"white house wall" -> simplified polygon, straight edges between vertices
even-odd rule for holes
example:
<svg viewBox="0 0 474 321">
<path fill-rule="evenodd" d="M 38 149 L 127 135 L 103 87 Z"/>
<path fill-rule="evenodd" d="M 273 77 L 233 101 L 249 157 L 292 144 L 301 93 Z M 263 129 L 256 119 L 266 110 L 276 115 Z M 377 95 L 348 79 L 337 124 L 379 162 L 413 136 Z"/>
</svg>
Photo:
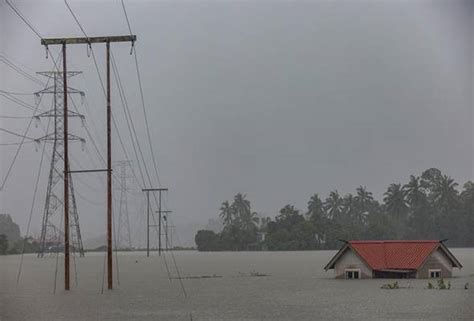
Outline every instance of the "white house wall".
<svg viewBox="0 0 474 321">
<path fill-rule="evenodd" d="M 336 278 L 345 278 L 345 269 L 360 269 L 361 273 L 361 278 L 372 278 L 372 270 L 362 261 L 358 255 L 354 253 L 351 249 L 348 248 L 337 261 L 334 268 Z"/>
<path fill-rule="evenodd" d="M 442 279 L 443 278 L 452 277 L 452 263 L 446 255 L 442 250 L 438 248 L 438 249 L 431 254 L 422 267 L 418 270 L 417 274 L 417 278 L 429 278 L 429 269 L 440 269 Z"/>
</svg>

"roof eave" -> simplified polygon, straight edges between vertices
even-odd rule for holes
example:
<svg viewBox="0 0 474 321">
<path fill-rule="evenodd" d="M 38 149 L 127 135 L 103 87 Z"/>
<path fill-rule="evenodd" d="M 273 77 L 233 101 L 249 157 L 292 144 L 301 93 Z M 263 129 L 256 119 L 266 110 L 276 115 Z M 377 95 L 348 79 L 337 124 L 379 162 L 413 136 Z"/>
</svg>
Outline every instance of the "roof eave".
<svg viewBox="0 0 474 321">
<path fill-rule="evenodd" d="M 449 249 L 445 246 L 443 242 L 440 242 L 440 244 L 439 248 L 441 248 L 452 262 L 453 263 L 453 267 L 456 267 L 460 269 L 463 267 L 459 260 L 453 255 Z"/>
<path fill-rule="evenodd" d="M 327 264 L 324 268 L 325 272 L 326 271 L 330 269 L 333 269 L 337 260 L 341 257 L 343 253 L 347 248 L 349 244 L 347 242 L 333 257 Z"/>
</svg>

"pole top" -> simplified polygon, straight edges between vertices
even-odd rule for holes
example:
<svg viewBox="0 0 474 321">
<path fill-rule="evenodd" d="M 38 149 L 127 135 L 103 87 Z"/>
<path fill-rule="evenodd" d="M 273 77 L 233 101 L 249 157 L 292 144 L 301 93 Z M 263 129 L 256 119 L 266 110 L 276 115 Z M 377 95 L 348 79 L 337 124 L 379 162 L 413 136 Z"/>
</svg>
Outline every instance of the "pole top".
<svg viewBox="0 0 474 321">
<path fill-rule="evenodd" d="M 86 44 L 99 43 L 122 42 L 135 42 L 137 38 L 136 35 L 121 35 L 119 36 L 109 36 L 87 37 L 83 37 L 61 38 L 45 38 L 41 39 L 41 44 L 46 46 L 50 45 L 71 44 Z"/>
</svg>

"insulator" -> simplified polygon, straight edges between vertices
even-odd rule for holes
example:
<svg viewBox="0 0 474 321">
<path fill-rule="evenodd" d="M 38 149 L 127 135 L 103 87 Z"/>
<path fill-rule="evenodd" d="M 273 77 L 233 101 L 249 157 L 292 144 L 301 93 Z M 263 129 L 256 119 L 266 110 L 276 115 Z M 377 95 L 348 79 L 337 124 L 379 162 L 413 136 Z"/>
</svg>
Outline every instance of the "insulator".
<svg viewBox="0 0 474 321">
<path fill-rule="evenodd" d="M 81 99 L 81 106 L 85 105 L 84 104 L 85 97 L 85 93 L 83 92 L 80 93 Z"/>
<path fill-rule="evenodd" d="M 46 59 L 48 59 L 48 52 L 49 50 L 47 45 L 45 45 L 46 55 Z"/>
<path fill-rule="evenodd" d="M 38 128 L 38 126 L 40 123 L 40 117 L 35 117 L 35 128 Z"/>
<path fill-rule="evenodd" d="M 132 41 L 131 44 L 130 55 L 132 55 L 134 48 L 134 41 Z"/>
<path fill-rule="evenodd" d="M 81 121 L 81 127 L 84 128 L 85 126 L 85 117 L 83 116 L 80 117 Z"/>
<path fill-rule="evenodd" d="M 84 152 L 85 148 L 85 139 L 81 139 L 81 151 Z"/>
<path fill-rule="evenodd" d="M 90 59 L 91 52 L 92 50 L 90 42 L 87 47 L 86 45 L 87 55 Z"/>
<path fill-rule="evenodd" d="M 38 152 L 39 148 L 41 144 L 42 143 L 38 140 L 35 140 L 35 145 L 34 143 L 35 147 L 35 152 Z"/>
<path fill-rule="evenodd" d="M 35 105 L 39 105 L 39 104 L 41 100 L 40 99 L 40 95 L 39 93 L 35 93 L 34 97 L 35 96 L 34 100 L 35 104 Z"/>
</svg>

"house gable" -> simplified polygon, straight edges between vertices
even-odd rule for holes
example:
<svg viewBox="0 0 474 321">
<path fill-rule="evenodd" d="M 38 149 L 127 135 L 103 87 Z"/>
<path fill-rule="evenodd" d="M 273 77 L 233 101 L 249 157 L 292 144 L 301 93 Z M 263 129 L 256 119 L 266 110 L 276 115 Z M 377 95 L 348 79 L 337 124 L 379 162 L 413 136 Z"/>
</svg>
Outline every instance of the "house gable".
<svg viewBox="0 0 474 321">
<path fill-rule="evenodd" d="M 372 270 L 360 256 L 348 246 L 346 249 L 334 264 L 334 267 L 336 278 L 345 278 L 345 270 L 360 270 L 360 278 L 372 278 Z"/>
</svg>

